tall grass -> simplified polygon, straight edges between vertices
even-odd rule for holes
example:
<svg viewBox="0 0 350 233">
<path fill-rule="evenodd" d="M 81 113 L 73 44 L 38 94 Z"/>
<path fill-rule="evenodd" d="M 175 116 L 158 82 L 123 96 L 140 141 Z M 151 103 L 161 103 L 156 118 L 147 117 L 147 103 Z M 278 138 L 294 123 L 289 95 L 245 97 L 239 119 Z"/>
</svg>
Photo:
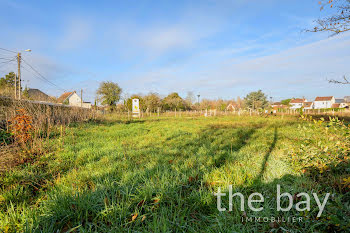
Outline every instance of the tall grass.
<svg viewBox="0 0 350 233">
<path fill-rule="evenodd" d="M 344 194 L 332 187 L 325 186 L 307 174 L 290 160 L 290 151 L 299 147 L 305 132 L 299 128 L 307 124 L 292 117 L 236 117 L 213 117 L 209 118 L 197 117 L 178 118 L 156 117 L 146 119 L 128 120 L 124 119 L 84 123 L 77 123 L 74 127 L 68 128 L 64 137 L 52 138 L 50 143 L 56 147 L 56 151 L 42 156 L 34 163 L 24 164 L 1 176 L 0 207 L 0 228 L 4 231 L 47 232 L 68 231 L 91 232 L 113 232 L 124 231 L 147 232 L 247 232 L 286 231 L 290 232 L 343 231 L 348 223 L 336 223 L 328 219 L 339 213 L 346 219 L 349 213 L 349 205 L 339 201 L 344 200 Z M 317 219 L 316 203 L 313 199 L 311 212 L 277 212 L 274 201 L 277 183 L 281 185 L 284 192 L 295 194 L 301 192 L 314 192 L 323 197 L 326 191 L 334 194 L 321 218 Z M 219 187 L 225 192 L 230 184 L 246 196 L 254 192 L 261 192 L 265 198 L 263 212 L 239 211 L 239 202 L 234 202 L 233 212 L 219 212 L 216 207 L 216 198 L 213 194 Z M 267 217 L 276 216 L 303 216 L 303 222 L 282 222 L 275 224 L 251 222 L 242 222 L 241 218 L 247 216 Z M 313 132 L 320 133 L 316 127 Z M 228 203 L 224 198 L 226 208 Z"/>
</svg>

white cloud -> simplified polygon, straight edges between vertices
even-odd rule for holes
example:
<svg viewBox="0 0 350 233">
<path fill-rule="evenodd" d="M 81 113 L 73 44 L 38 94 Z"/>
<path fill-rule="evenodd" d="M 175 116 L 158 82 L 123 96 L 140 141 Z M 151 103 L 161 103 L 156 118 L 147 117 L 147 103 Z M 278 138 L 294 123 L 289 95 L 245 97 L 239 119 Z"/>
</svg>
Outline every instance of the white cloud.
<svg viewBox="0 0 350 233">
<path fill-rule="evenodd" d="M 181 66 L 172 67 L 170 66 L 134 74 L 129 81 L 124 82 L 123 84 L 129 92 L 144 92 L 149 89 L 165 94 L 174 91 L 178 91 L 184 93 L 188 90 L 195 90 L 202 93 L 206 96 L 214 98 L 221 96 L 228 98 L 234 97 L 238 95 L 242 96 L 253 90 L 262 89 L 272 96 L 283 98 L 300 96 L 313 97 L 317 95 L 335 95 L 339 96 L 348 95 L 348 88 L 343 86 L 336 86 L 328 83 L 326 79 L 336 78 L 340 78 L 345 74 L 349 74 L 349 67 L 347 62 L 350 58 L 350 32 L 336 37 L 328 38 L 323 40 L 292 48 L 271 55 L 248 59 L 242 58 L 242 62 L 238 62 L 239 59 L 232 60 L 232 58 L 210 65 L 201 65 L 202 60 L 212 59 L 212 61 L 218 61 L 224 52 L 220 51 L 207 54 L 200 54 L 191 58 L 189 62 Z M 157 90 L 153 90 L 156 86 Z"/>
<path fill-rule="evenodd" d="M 64 25 L 63 34 L 59 42 L 58 47 L 62 49 L 72 49 L 77 47 L 81 47 L 92 35 L 93 29 L 91 22 L 85 19 L 81 18 L 73 18 L 68 22 Z"/>
<path fill-rule="evenodd" d="M 156 57 L 164 54 L 165 53 L 179 49 L 188 49 L 202 39 L 214 34 L 216 29 L 210 28 L 203 30 L 195 25 L 178 23 L 177 24 L 155 25 L 144 26 L 125 23 L 123 26 L 115 26 L 116 35 L 115 37 L 116 43 L 120 45 L 118 52 L 122 51 L 126 54 L 133 53 L 137 54 L 138 56 L 143 55 L 149 57 Z"/>
</svg>

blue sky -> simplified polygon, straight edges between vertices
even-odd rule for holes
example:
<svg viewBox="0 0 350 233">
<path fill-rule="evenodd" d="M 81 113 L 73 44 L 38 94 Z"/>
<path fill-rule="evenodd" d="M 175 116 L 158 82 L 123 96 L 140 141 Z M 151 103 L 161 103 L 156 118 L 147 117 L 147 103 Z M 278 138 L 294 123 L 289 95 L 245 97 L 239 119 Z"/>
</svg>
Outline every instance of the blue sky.
<svg viewBox="0 0 350 233">
<path fill-rule="evenodd" d="M 38 1 L 0 0 L 0 47 L 16 51 L 32 49 L 31 53 L 22 52 L 24 59 L 60 88 L 51 85 L 35 77 L 24 63 L 23 74 L 24 84 L 32 88 L 38 88 L 51 95 L 58 96 L 65 90 L 84 90 L 86 100 L 92 101 L 99 83 L 106 80 L 117 82 L 123 89 L 125 95 L 140 93 L 157 92 L 162 95 L 175 91 L 184 97 L 189 90 L 206 98 L 219 98 L 230 99 L 239 96 L 243 97 L 251 91 L 261 89 L 275 100 L 293 97 L 305 97 L 311 99 L 317 96 L 334 95 L 339 98 L 350 94 L 348 86 L 329 84 L 326 79 L 339 78 L 350 73 L 350 32 L 332 38 L 327 34 L 306 33 L 302 31 L 313 26 L 314 20 L 331 12 L 321 11 L 317 0 L 282 1 L 278 0 L 255 0 L 151 1 Z M 0 76 L 16 68 L 16 63 L 5 65 L 0 64 Z M 0 50 L 0 57 L 10 57 L 14 55 Z"/>
</svg>

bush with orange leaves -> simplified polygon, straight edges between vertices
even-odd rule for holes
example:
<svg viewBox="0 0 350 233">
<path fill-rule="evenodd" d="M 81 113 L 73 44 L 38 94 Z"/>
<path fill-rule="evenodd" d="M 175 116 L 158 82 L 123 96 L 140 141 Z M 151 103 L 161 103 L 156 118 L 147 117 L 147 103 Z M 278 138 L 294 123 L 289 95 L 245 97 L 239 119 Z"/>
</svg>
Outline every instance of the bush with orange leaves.
<svg viewBox="0 0 350 233">
<path fill-rule="evenodd" d="M 32 123 L 32 117 L 28 115 L 26 111 L 23 109 L 20 109 L 16 110 L 16 116 L 11 119 L 10 122 L 10 128 L 16 142 L 21 144 L 23 146 L 25 145 L 32 140 L 32 132 L 33 128 Z"/>
</svg>

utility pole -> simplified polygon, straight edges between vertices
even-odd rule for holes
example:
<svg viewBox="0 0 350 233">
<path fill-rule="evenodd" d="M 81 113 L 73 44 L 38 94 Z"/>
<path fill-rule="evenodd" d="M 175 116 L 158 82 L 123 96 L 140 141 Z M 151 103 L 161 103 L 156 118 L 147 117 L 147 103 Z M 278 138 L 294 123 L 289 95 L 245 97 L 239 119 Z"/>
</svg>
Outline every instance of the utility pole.
<svg viewBox="0 0 350 233">
<path fill-rule="evenodd" d="M 199 99 L 200 95 L 198 93 L 197 98 L 198 96 L 198 105 L 199 103 Z"/>
<path fill-rule="evenodd" d="M 20 69 L 21 57 L 21 53 L 18 53 L 17 55 L 18 71 L 18 82 L 19 82 L 18 87 L 19 91 L 18 89 L 18 96 L 20 101 L 21 97 L 21 73 Z"/>
</svg>

